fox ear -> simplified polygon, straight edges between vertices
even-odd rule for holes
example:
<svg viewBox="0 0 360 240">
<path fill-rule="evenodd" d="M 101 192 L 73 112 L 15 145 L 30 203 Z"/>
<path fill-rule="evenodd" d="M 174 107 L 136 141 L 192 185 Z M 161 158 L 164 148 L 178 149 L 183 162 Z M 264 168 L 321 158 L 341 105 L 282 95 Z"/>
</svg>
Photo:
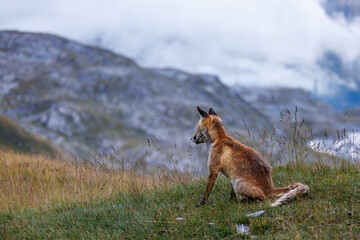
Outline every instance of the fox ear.
<svg viewBox="0 0 360 240">
<path fill-rule="evenodd" d="M 201 117 L 204 118 L 208 116 L 208 114 L 204 111 L 198 106 L 197 105 L 197 109 Z"/>
<path fill-rule="evenodd" d="M 210 108 L 209 111 L 209 115 L 213 115 L 218 116 L 217 113 L 212 109 L 214 108 Z"/>
</svg>

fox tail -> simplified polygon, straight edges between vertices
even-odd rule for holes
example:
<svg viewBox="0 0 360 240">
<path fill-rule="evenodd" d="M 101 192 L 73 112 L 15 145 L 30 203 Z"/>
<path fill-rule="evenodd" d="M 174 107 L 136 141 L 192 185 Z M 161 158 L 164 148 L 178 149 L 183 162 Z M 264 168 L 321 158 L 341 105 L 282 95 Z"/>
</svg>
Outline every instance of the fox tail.
<svg viewBox="0 0 360 240">
<path fill-rule="evenodd" d="M 276 207 L 288 202 L 289 202 L 296 198 L 297 196 L 305 194 L 309 192 L 309 187 L 306 185 L 301 183 L 297 183 L 288 187 L 282 188 L 277 188 L 273 189 L 273 195 L 278 196 L 282 196 L 273 203 L 272 202 L 271 207 Z"/>
</svg>

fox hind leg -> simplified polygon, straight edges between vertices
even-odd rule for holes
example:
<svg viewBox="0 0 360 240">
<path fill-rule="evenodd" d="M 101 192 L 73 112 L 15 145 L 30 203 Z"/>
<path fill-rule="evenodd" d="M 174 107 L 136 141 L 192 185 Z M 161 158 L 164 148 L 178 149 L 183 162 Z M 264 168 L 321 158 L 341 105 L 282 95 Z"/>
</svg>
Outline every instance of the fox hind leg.
<svg viewBox="0 0 360 240">
<path fill-rule="evenodd" d="M 232 183 L 231 185 L 230 196 L 230 200 L 236 200 L 236 194 Z"/>
<path fill-rule="evenodd" d="M 258 200 L 262 200 L 266 199 L 266 197 L 263 191 L 258 187 L 241 179 L 238 179 L 232 182 L 232 184 L 236 195 L 240 195 L 251 199 Z"/>
</svg>

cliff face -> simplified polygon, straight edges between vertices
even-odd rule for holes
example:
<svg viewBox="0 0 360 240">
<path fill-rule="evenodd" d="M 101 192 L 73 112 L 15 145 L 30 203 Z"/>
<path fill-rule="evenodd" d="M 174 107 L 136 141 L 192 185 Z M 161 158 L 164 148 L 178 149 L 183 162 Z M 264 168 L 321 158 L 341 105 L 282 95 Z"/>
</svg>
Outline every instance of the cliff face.
<svg viewBox="0 0 360 240">
<path fill-rule="evenodd" d="M 273 129 L 267 118 L 246 102 L 233 90 L 221 83 L 217 77 L 206 75 L 195 75 L 172 69 L 146 69 L 139 66 L 132 60 L 103 49 L 95 48 L 52 35 L 2 31 L 0 35 L 0 113 L 12 119 L 28 131 L 49 140 L 52 144 L 68 153 L 80 156 L 109 150 L 112 146 L 127 152 L 129 158 L 137 159 L 143 158 L 148 139 L 160 142 L 165 146 L 177 146 L 177 151 L 186 149 L 190 143 L 190 139 L 198 120 L 196 106 L 213 107 L 223 119 L 229 131 L 235 130 L 240 133 L 245 133 L 243 119 L 251 130 L 262 129 Z M 148 161 L 156 161 L 154 157 Z"/>
</svg>

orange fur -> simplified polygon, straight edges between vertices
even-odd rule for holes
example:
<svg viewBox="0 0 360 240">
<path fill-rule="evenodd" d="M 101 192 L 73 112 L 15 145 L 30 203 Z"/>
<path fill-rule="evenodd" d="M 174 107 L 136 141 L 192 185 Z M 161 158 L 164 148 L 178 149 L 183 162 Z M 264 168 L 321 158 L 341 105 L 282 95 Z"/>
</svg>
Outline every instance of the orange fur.
<svg viewBox="0 0 360 240">
<path fill-rule="evenodd" d="M 290 201 L 297 196 L 308 192 L 309 187 L 300 183 L 282 188 L 274 188 L 271 176 L 271 166 L 264 160 L 262 156 L 253 149 L 235 140 L 227 134 L 221 120 L 211 108 L 208 114 L 198 107 L 198 110 L 201 116 L 196 133 L 192 139 L 197 144 L 205 142 L 213 146 L 209 156 L 209 175 L 205 193 L 200 205 L 205 204 L 209 196 L 213 186 L 219 173 L 221 173 L 231 179 L 231 190 L 230 197 L 233 198 L 237 195 L 241 195 L 251 199 L 265 200 L 270 197 L 275 196 L 282 197 L 271 206 L 277 206 Z"/>
</svg>

